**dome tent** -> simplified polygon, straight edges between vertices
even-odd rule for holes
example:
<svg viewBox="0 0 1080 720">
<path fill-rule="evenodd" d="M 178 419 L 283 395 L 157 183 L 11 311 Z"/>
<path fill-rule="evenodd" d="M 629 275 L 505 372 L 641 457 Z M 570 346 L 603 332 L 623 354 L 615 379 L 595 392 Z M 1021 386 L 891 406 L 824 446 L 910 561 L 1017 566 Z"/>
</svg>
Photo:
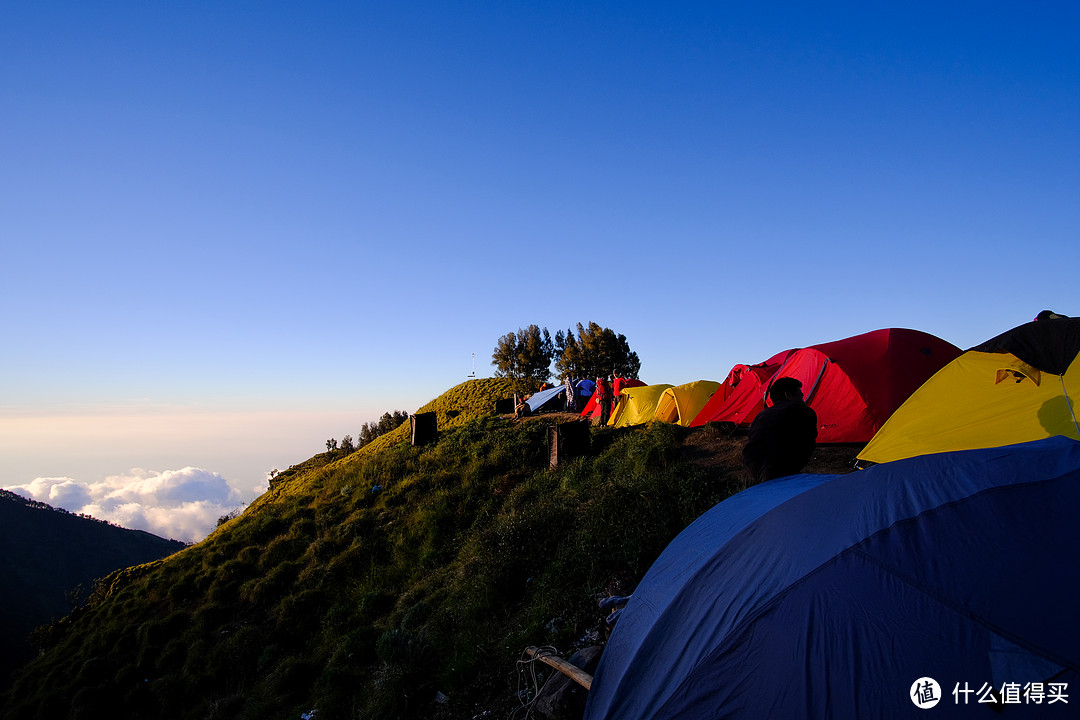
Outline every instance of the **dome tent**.
<svg viewBox="0 0 1080 720">
<path fill-rule="evenodd" d="M 721 386 L 720 382 L 705 380 L 699 380 L 693 382 L 668 388 L 661 396 L 658 402 L 654 418 L 658 420 L 688 427 L 701 409 Z"/>
<path fill-rule="evenodd" d="M 1080 581 L 1074 571 L 1080 528 L 1074 517 L 1080 502 L 1080 442 L 1057 437 L 1013 446 L 916 457 L 845 475 L 798 475 L 762 483 L 717 504 L 674 539 L 641 580 L 614 629 L 592 683 L 584 720 L 699 718 L 801 718 L 926 717 L 909 695 L 914 680 L 928 676 L 940 683 L 950 717 L 982 718 L 995 714 L 980 704 L 955 704 L 949 694 L 954 685 L 989 683 L 1000 691 L 1006 683 L 1062 682 L 1074 687 L 1080 679 L 1080 627 L 1071 616 Z M 1074 705 L 1015 705 L 1004 707 L 1006 717 L 1071 717 Z"/>
<path fill-rule="evenodd" d="M 762 363 L 754 365 L 739 364 L 733 367 L 722 385 L 695 416 L 690 424 L 691 427 L 703 426 L 708 422 L 731 422 L 737 425 L 748 424 L 759 411 L 764 408 L 765 393 L 769 382 L 785 361 L 795 350 L 785 350 Z"/>
<path fill-rule="evenodd" d="M 1056 435 L 1079 438 L 1076 403 L 1080 395 L 1080 318 L 1059 318 L 1027 323 L 1001 334 L 963 353 L 936 373 L 901 405 L 858 455 L 864 462 L 884 462 L 928 453 L 1006 445 Z"/>
<path fill-rule="evenodd" d="M 818 414 L 818 443 L 856 443 L 869 441 L 896 409 L 933 374 L 961 353 L 959 348 L 928 333 L 903 328 L 887 328 L 873 331 L 833 342 L 816 345 L 793 351 L 769 381 L 769 385 L 782 377 L 792 377 L 801 381 L 805 402 Z"/>
<path fill-rule="evenodd" d="M 959 348 L 928 333 L 903 328 L 886 328 L 823 344 L 783 351 L 763 363 L 751 366 L 736 365 L 725 382 L 726 397 L 719 399 L 719 391 L 692 422 L 690 426 L 700 426 L 712 421 L 749 425 L 757 413 L 769 405 L 767 394 L 772 382 L 782 377 L 793 377 L 801 382 L 806 403 L 817 412 L 819 425 L 818 443 L 867 442 L 911 393 L 939 369 L 961 353 Z"/>
<path fill-rule="evenodd" d="M 608 427 L 624 427 L 648 422 L 654 419 L 657 405 L 665 390 L 674 386 L 667 384 L 658 384 L 629 387 L 623 387 L 618 396 L 618 402 L 608 422 Z"/>
</svg>

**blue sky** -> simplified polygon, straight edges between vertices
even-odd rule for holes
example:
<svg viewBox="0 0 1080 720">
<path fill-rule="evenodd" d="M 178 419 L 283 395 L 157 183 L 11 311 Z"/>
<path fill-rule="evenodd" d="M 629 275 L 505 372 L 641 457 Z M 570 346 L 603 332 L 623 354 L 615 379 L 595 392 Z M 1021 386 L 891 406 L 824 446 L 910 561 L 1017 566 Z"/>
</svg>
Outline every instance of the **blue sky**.
<svg viewBox="0 0 1080 720">
<path fill-rule="evenodd" d="M 1080 10 L 1070 3 L 825 3 L 358 3 L 41 2 L 0 8 L 0 332 L 0 487 L 27 486 L 38 477 L 66 487 L 141 481 L 191 468 L 223 478 L 236 492 L 216 495 L 222 503 L 251 498 L 269 470 L 300 462 L 389 409 L 414 410 L 470 374 L 488 375 L 496 338 L 533 322 L 554 331 L 592 320 L 626 335 L 649 383 L 723 378 L 734 363 L 760 361 L 783 349 L 834 340 L 884 327 L 915 327 L 966 348 L 1032 318 L 1043 307 L 1080 315 L 1074 277 L 1080 264 Z"/>
</svg>

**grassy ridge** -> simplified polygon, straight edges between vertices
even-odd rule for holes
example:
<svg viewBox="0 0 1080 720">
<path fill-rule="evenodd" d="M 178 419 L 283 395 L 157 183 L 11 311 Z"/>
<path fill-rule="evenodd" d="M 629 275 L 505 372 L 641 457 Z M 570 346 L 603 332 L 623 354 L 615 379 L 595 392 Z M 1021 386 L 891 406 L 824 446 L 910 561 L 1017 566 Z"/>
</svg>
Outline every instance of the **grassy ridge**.
<svg viewBox="0 0 1080 720">
<path fill-rule="evenodd" d="M 507 396 L 501 380 L 475 380 L 458 386 L 420 410 L 439 412 L 440 440 L 426 447 L 411 447 L 406 424 L 341 460 L 320 455 L 279 475 L 272 489 L 201 543 L 161 561 L 115 573 L 100 583 L 85 608 L 36 634 L 44 650 L 1 698 L 4 718 L 122 717 L 131 718 L 295 718 L 315 708 L 321 718 L 431 717 L 471 718 L 481 709 L 507 710 L 515 703 L 515 662 L 526 645 L 570 646 L 599 619 L 593 597 L 617 571 L 640 576 L 673 536 L 708 507 L 739 488 L 742 476 L 733 452 L 726 461 L 701 463 L 699 440 L 709 432 L 658 424 L 628 432 L 595 434 L 594 453 L 553 470 L 547 468 L 547 427 L 542 420 L 517 423 L 489 416 L 495 398 Z M 450 701 L 435 703 L 437 691 Z"/>
<path fill-rule="evenodd" d="M 182 542 L 161 538 L 145 532 L 126 529 L 50 507 L 46 504 L 27 500 L 7 491 L 0 491 L 0 604 L 3 609 L 3 623 L 0 627 L 0 686 L 13 669 L 33 657 L 33 649 L 25 638 L 35 626 L 65 616 L 78 596 L 89 591 L 95 579 L 120 568 L 166 556 L 185 546 Z"/>
</svg>

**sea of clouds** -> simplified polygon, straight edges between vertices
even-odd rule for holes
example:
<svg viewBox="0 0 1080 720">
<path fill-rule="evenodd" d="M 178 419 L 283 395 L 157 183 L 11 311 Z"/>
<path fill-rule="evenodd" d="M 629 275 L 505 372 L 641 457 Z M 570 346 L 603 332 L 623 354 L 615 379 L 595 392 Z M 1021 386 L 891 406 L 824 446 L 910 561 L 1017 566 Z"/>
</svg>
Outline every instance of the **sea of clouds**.
<svg viewBox="0 0 1080 720">
<path fill-rule="evenodd" d="M 242 494 L 217 473 L 194 467 L 186 467 L 180 470 L 154 471 L 136 468 L 123 475 L 105 477 L 104 481 L 87 483 L 64 477 L 54 478 L 38 478 L 29 483 L 4 488 L 25 497 L 76 513 L 84 514 L 128 528 L 143 530 L 165 538 L 194 542 L 202 540 L 216 527 L 219 518 L 241 507 L 244 501 Z"/>
</svg>

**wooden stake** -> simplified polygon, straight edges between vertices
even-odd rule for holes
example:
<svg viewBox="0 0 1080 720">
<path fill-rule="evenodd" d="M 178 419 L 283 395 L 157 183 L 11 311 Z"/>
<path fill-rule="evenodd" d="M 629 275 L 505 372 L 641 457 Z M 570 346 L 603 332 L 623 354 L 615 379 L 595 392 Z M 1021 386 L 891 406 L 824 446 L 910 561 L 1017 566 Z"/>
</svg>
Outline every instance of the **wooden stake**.
<svg viewBox="0 0 1080 720">
<path fill-rule="evenodd" d="M 534 646 L 528 646 L 525 651 L 529 656 L 537 659 L 563 673 L 588 690 L 591 689 L 592 676 L 582 670 L 576 666 L 557 656 L 549 654 Z"/>
</svg>

